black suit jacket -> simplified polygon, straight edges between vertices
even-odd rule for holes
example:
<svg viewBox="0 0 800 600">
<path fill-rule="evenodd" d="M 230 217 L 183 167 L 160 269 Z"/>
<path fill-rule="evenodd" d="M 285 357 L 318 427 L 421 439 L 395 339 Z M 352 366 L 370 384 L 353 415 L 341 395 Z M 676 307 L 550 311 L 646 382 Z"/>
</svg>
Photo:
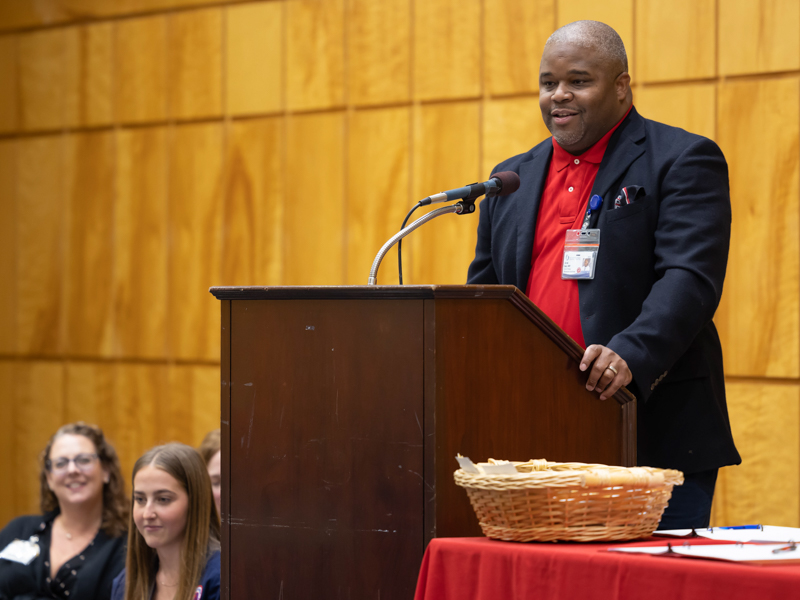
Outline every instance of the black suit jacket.
<svg viewBox="0 0 800 600">
<path fill-rule="evenodd" d="M 586 343 L 606 345 L 628 362 L 634 378 L 629 388 L 639 398 L 638 463 L 695 472 L 741 462 L 731 434 L 726 405 L 721 347 L 712 319 L 720 300 L 728 255 L 731 217 L 727 165 L 718 145 L 706 138 L 645 119 L 633 109 L 612 135 L 591 192 L 604 198 L 601 210 L 593 212 L 590 227 L 602 230 L 594 280 L 578 280 L 582 329 Z M 468 284 L 512 284 L 525 291 L 529 275 L 536 219 L 552 153 L 552 143 L 549 138 L 526 153 L 507 159 L 493 171 L 516 171 L 522 181 L 518 191 L 506 197 L 485 199 L 481 204 L 476 253 L 469 270 Z M 641 186 L 642 192 L 634 203 L 614 210 L 614 201 L 624 187 Z"/>
</svg>

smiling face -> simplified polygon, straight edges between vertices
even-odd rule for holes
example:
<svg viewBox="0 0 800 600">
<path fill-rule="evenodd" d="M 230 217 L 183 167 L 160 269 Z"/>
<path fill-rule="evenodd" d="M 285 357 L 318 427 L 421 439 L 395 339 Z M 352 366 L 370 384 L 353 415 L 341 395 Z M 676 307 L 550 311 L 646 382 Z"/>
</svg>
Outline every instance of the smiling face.
<svg viewBox="0 0 800 600">
<path fill-rule="evenodd" d="M 97 450 L 92 441 L 82 435 L 62 434 L 55 439 L 47 456 L 49 467 L 46 473 L 47 484 L 55 496 L 62 510 L 69 505 L 76 506 L 102 502 L 103 487 L 109 476 L 108 472 L 102 465 L 96 454 Z"/>
<path fill-rule="evenodd" d="M 133 521 L 148 546 L 157 550 L 174 550 L 180 548 L 185 533 L 189 500 L 187 492 L 177 480 L 165 471 L 154 466 L 145 466 L 137 472 L 134 479 L 133 502 Z"/>
<path fill-rule="evenodd" d="M 625 72 L 620 72 L 615 62 L 604 58 L 601 52 L 567 41 L 547 44 L 542 57 L 539 81 L 539 102 L 545 124 L 561 147 L 572 154 L 580 154 L 602 138 L 624 115 L 631 104 L 630 87 L 630 76 Z"/>
</svg>

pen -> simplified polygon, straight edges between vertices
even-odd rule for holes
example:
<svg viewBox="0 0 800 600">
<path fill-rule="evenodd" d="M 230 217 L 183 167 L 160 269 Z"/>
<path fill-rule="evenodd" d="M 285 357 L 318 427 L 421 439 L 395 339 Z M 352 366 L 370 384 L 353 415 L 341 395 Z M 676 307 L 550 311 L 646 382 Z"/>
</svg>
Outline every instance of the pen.
<svg viewBox="0 0 800 600">
<path fill-rule="evenodd" d="M 796 544 L 792 541 L 789 546 L 774 549 L 771 553 L 776 554 L 783 552 L 796 550 Z"/>
<path fill-rule="evenodd" d="M 741 525 L 739 526 L 718 527 L 718 529 L 727 530 L 763 530 L 763 525 Z"/>
</svg>

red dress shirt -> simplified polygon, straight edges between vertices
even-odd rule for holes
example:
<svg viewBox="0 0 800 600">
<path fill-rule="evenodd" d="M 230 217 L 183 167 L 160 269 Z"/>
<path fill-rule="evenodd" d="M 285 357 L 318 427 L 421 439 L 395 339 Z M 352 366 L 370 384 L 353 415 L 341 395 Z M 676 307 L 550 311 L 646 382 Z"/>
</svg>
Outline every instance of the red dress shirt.
<svg viewBox="0 0 800 600">
<path fill-rule="evenodd" d="M 581 328 L 578 286 L 576 280 L 561 280 L 564 242 L 567 229 L 581 229 L 593 184 L 611 136 L 631 110 L 604 136 L 581 155 L 575 156 L 562 149 L 553 138 L 553 154 L 538 211 L 532 255 L 532 266 L 526 292 L 529 298 L 582 347 L 586 347 Z"/>
</svg>

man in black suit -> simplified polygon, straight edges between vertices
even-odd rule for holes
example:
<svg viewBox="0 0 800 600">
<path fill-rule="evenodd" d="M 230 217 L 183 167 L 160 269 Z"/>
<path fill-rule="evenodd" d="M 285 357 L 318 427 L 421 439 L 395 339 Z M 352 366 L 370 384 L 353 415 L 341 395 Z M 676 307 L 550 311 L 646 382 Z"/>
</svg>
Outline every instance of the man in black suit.
<svg viewBox="0 0 800 600">
<path fill-rule="evenodd" d="M 730 206 L 727 165 L 717 145 L 706 138 L 642 118 L 633 107 L 626 53 L 621 39 L 609 26 L 593 21 L 578 21 L 556 31 L 546 42 L 540 68 L 540 109 L 553 138 L 499 164 L 494 171 L 515 171 L 521 176 L 520 190 L 506 197 L 486 199 L 481 205 L 476 253 L 468 273 L 468 284 L 515 284 L 586 349 L 580 368 L 588 373 L 586 388 L 597 391 L 603 401 L 625 384 L 638 398 L 638 464 L 683 470 L 687 483 L 676 489 L 660 528 L 707 527 L 718 469 L 741 461 L 733 442 L 726 407 L 721 347 L 712 319 L 721 297 L 730 237 Z M 600 244 L 595 257 L 594 278 L 562 279 L 565 234 L 568 230 L 600 230 Z"/>
</svg>

